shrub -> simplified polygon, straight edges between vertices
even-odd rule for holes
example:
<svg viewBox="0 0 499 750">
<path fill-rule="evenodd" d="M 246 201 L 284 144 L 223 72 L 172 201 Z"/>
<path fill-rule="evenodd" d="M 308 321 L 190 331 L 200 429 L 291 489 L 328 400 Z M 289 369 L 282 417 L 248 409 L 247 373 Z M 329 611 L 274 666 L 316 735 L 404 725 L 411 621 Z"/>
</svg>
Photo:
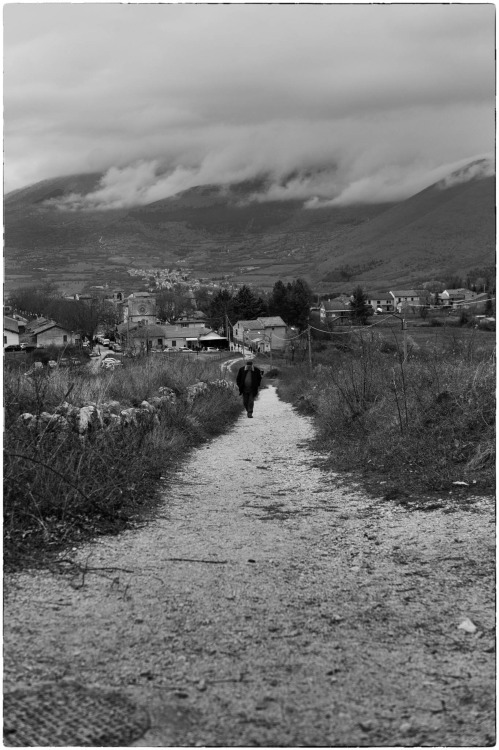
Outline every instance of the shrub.
<svg viewBox="0 0 499 750">
<path fill-rule="evenodd" d="M 320 449 L 329 453 L 331 462 L 338 468 L 345 470 L 377 470 L 387 473 L 404 492 L 408 485 L 425 491 L 451 489 L 453 481 L 478 481 L 482 487 L 492 488 L 494 484 L 495 363 L 493 356 L 475 358 L 472 346 L 420 355 L 416 350 L 407 363 L 381 353 L 375 340 L 365 337 L 364 344 L 354 355 L 345 355 L 341 367 L 319 365 L 308 375 L 289 369 L 282 373 L 278 392 L 285 398 L 314 414 Z"/>
<path fill-rule="evenodd" d="M 187 450 L 198 443 L 222 432 L 240 414 L 242 406 L 232 389 L 213 386 L 203 395 L 191 402 L 183 398 L 162 405 L 158 416 L 144 414 L 140 423 L 90 431 L 82 438 L 76 429 L 58 430 L 41 421 L 32 429 L 18 419 L 21 413 L 53 414 L 57 406 L 64 402 L 79 407 L 85 404 L 116 400 L 122 408 L 135 405 L 152 396 L 163 384 L 182 395 L 189 384 L 202 380 L 219 379 L 221 370 L 215 364 L 189 363 L 179 358 L 179 362 L 169 363 L 154 361 L 143 364 L 133 362 L 119 370 L 94 373 L 68 370 L 43 371 L 25 375 L 14 371 L 5 374 L 4 499 L 5 562 L 9 566 L 38 562 L 62 546 L 104 533 L 117 533 L 154 505 L 158 496 L 159 478 L 167 476 L 183 459 Z"/>
</svg>

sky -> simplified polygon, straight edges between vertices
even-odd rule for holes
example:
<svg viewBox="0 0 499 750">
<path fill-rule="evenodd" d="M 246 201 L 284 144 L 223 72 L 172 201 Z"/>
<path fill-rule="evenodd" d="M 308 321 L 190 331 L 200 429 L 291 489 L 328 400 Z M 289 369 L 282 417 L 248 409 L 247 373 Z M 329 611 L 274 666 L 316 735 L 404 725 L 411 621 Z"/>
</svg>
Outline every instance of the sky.
<svg viewBox="0 0 499 750">
<path fill-rule="evenodd" d="M 4 184 L 6 192 L 53 177 L 88 172 L 103 172 L 100 188 L 89 196 L 72 195 L 64 204 L 69 208 L 107 208 L 145 204 L 197 185 L 231 183 L 265 175 L 268 181 L 252 198 L 259 201 L 298 198 L 310 207 L 405 199 L 474 159 L 481 159 L 486 173 L 492 173 L 495 135 L 495 6 L 491 4 L 240 4 L 44 3 L 4 4 Z"/>
</svg>

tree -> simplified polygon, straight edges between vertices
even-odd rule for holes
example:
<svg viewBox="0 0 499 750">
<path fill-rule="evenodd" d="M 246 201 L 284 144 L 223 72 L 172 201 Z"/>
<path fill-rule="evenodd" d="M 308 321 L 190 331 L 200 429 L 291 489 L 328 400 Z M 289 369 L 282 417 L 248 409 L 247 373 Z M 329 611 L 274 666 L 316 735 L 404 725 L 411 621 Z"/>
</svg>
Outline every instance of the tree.
<svg viewBox="0 0 499 750">
<path fill-rule="evenodd" d="M 225 331 L 227 318 L 235 323 L 234 302 L 234 298 L 231 291 L 222 288 L 211 300 L 209 310 L 209 317 L 211 327 L 218 329 L 223 327 Z"/>
<path fill-rule="evenodd" d="M 238 320 L 250 320 L 255 319 L 263 313 L 265 308 L 263 300 L 255 295 L 249 286 L 243 285 L 238 291 L 233 300 L 233 313 L 237 321 Z"/>
<path fill-rule="evenodd" d="M 201 286 L 194 291 L 194 295 L 196 304 L 198 310 L 203 312 L 208 316 L 210 309 L 211 294 L 207 286 Z"/>
<path fill-rule="evenodd" d="M 352 312 L 352 317 L 355 323 L 359 325 L 366 325 L 369 316 L 372 315 L 372 308 L 367 303 L 367 299 L 361 286 L 359 285 L 354 289 L 352 294 L 353 298 L 350 304 Z"/>
<path fill-rule="evenodd" d="M 172 322 L 176 320 L 184 311 L 188 311 L 193 308 L 192 300 L 183 286 L 176 285 L 172 289 L 162 290 L 155 295 L 156 299 L 156 309 L 158 318 Z"/>
<path fill-rule="evenodd" d="M 268 302 L 268 310 L 270 316 L 279 316 L 286 322 L 288 322 L 289 314 L 289 308 L 288 291 L 284 283 L 280 280 L 275 283 Z"/>
<path fill-rule="evenodd" d="M 104 326 L 106 330 L 110 332 L 114 330 L 118 322 L 118 312 L 113 303 L 100 299 L 95 298 L 89 301 L 75 300 L 67 300 L 61 299 L 53 315 L 54 319 L 68 330 L 75 332 L 90 339 L 94 337 L 96 331 L 99 326 Z"/>
<path fill-rule="evenodd" d="M 295 326 L 302 330 L 306 328 L 309 322 L 310 308 L 313 297 L 312 292 L 306 281 L 300 278 L 289 284 L 287 289 L 288 311 L 288 325 Z"/>
</svg>

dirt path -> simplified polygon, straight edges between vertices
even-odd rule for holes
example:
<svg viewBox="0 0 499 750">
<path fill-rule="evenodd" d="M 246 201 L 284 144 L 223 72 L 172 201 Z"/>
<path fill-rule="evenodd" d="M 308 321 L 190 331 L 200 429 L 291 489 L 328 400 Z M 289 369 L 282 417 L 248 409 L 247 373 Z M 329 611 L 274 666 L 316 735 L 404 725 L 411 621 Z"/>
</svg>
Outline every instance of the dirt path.
<svg viewBox="0 0 499 750">
<path fill-rule="evenodd" d="M 103 539 L 74 553 L 87 572 L 72 578 L 43 573 L 17 575 L 7 579 L 4 644 L 5 691 L 63 680 L 121 690 L 150 712 L 151 728 L 136 746 L 331 746 L 428 745 L 481 746 L 494 742 L 494 527 L 490 504 L 484 499 L 457 513 L 410 512 L 338 486 L 335 476 L 313 467 L 314 456 L 304 445 L 313 433 L 311 423 L 277 398 L 274 387 L 261 391 L 252 421 L 243 416 L 232 431 L 195 452 L 178 475 L 156 520 L 117 538 Z M 458 627 L 467 617 L 477 626 L 472 634 Z"/>
</svg>

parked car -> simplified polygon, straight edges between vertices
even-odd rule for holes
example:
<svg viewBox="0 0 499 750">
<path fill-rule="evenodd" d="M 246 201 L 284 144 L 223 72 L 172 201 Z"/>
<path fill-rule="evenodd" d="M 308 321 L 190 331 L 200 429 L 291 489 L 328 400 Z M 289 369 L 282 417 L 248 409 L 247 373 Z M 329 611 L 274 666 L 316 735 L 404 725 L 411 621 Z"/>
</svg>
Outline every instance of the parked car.
<svg viewBox="0 0 499 750">
<path fill-rule="evenodd" d="M 109 347 L 112 351 L 117 352 L 122 352 L 123 350 L 121 344 L 120 344 L 117 342 L 110 342 Z"/>
<path fill-rule="evenodd" d="M 117 367 L 123 366 L 123 363 L 118 359 L 108 355 L 103 360 L 100 366 L 106 369 L 113 369 Z"/>
<path fill-rule="evenodd" d="M 92 350 L 89 355 L 92 358 L 98 357 L 100 356 L 98 352 L 94 350 Z"/>
<path fill-rule="evenodd" d="M 11 352 L 18 351 L 22 351 L 22 349 L 20 345 L 8 345 L 4 347 L 4 352 Z"/>
<path fill-rule="evenodd" d="M 108 346 L 109 348 L 110 342 L 111 344 L 110 339 L 106 338 L 102 338 L 100 341 L 100 343 L 104 346 Z"/>
</svg>

